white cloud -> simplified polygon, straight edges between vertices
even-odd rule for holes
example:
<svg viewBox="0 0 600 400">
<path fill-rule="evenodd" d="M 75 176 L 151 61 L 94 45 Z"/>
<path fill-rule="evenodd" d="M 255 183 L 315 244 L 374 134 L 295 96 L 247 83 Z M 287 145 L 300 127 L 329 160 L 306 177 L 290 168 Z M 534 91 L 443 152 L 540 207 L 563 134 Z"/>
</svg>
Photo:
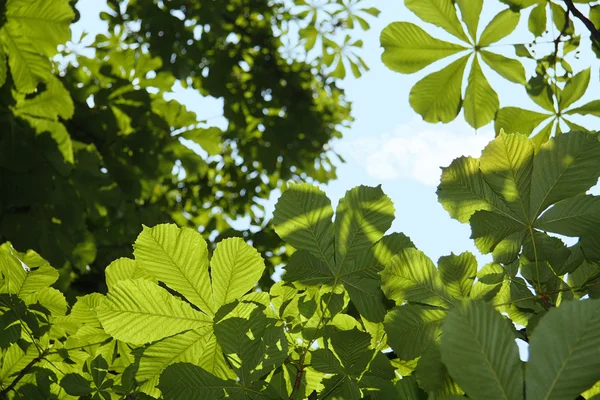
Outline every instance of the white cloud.
<svg viewBox="0 0 600 400">
<path fill-rule="evenodd" d="M 436 186 L 439 182 L 441 172 L 440 167 L 449 165 L 453 159 L 462 156 L 470 156 L 479 157 L 483 148 L 493 139 L 494 135 L 492 128 L 476 131 L 465 123 L 457 122 L 447 125 L 436 125 L 428 124 L 422 121 L 413 121 L 408 124 L 399 126 L 394 133 L 375 136 L 361 137 L 357 139 L 339 143 L 335 148 L 351 163 L 355 163 L 362 168 L 372 177 L 379 180 L 412 179 L 424 184 Z"/>
</svg>

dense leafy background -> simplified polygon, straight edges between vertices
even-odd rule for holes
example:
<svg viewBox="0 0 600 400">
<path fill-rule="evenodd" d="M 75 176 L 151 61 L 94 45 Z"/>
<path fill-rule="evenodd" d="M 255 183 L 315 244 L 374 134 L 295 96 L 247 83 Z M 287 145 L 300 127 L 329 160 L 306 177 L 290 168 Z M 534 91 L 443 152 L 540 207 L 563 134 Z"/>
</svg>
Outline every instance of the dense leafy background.
<svg viewBox="0 0 600 400">
<path fill-rule="evenodd" d="M 573 131 L 550 140 L 534 155 L 535 142 L 520 134 L 502 134 L 488 145 L 479 159 L 461 157 L 445 170 L 437 195 L 451 215 L 470 224 L 473 238 L 482 251 L 493 253 L 495 261 L 479 268 L 473 253 L 443 256 L 435 264 L 402 233 L 386 233 L 394 220 L 394 205 L 379 187 L 360 186 L 348 191 L 334 211 L 324 192 L 309 184 L 291 185 L 277 202 L 273 224 L 278 235 L 296 250 L 287 262 L 282 279 L 265 291 L 254 290 L 266 267 L 263 257 L 241 238 L 225 238 L 209 257 L 207 243 L 196 230 L 167 223 L 144 228 L 134 244 L 134 258 L 118 258 L 106 268 L 107 295 L 96 293 L 80 296 L 71 308 L 61 292 L 52 287 L 59 273 L 35 252 L 19 253 L 7 243 L 0 247 L 0 309 L 2 313 L 0 395 L 13 399 L 85 398 L 102 399 L 209 399 L 230 398 L 267 399 L 429 399 L 573 399 L 582 394 L 588 399 L 599 394 L 600 364 L 600 291 L 600 246 L 592 223 L 600 214 L 599 197 L 584 194 L 600 178 L 600 135 Z M 578 244 L 570 247 L 545 232 L 557 232 L 579 238 Z M 521 361 L 516 341 L 529 344 L 529 360 Z"/>
<path fill-rule="evenodd" d="M 350 105 L 336 81 L 344 76 L 346 63 L 357 77 L 368 67 L 351 49 L 359 49 L 358 31 L 369 28 L 367 20 L 378 14 L 375 8 L 361 8 L 357 1 L 335 2 L 317 10 L 300 0 L 296 7 L 262 0 L 249 2 L 173 1 L 156 3 L 149 1 L 107 2 L 112 11 L 100 16 L 109 22 L 109 32 L 99 35 L 93 43 L 94 56 L 61 52 L 71 63 L 62 70 L 55 60 L 58 46 L 70 40 L 70 24 L 76 19 L 75 4 L 62 0 L 56 2 L 12 0 L 2 3 L 0 63 L 2 117 L 0 139 L 0 242 L 10 241 L 19 249 L 36 249 L 61 271 L 59 286 L 81 293 L 104 289 L 103 268 L 117 257 L 131 255 L 131 245 L 142 225 L 170 222 L 200 230 L 213 244 L 228 236 L 244 237 L 269 256 L 269 272 L 283 254 L 282 243 L 265 221 L 259 202 L 288 180 L 326 182 L 335 177 L 336 156 L 327 146 L 350 122 Z M 176 81 L 206 96 L 223 99 L 227 128 L 222 130 L 201 119 L 176 100 L 164 99 Z M 247 216 L 251 226 L 243 232 L 232 229 L 230 221 Z M 201 145 L 202 151 L 191 151 L 189 144 Z"/>
</svg>

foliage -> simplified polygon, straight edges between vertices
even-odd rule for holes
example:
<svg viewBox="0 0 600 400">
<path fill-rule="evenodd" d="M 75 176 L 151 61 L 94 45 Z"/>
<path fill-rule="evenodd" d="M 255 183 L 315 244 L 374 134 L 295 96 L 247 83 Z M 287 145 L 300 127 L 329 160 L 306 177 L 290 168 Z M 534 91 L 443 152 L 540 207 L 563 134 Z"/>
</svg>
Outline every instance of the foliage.
<svg viewBox="0 0 600 400">
<path fill-rule="evenodd" d="M 288 180 L 326 182 L 335 177 L 335 154 L 328 145 L 350 122 L 350 105 L 337 84 L 346 63 L 357 76 L 367 68 L 363 61 L 345 48 L 347 42 L 358 48 L 357 30 L 368 29 L 367 19 L 378 14 L 376 9 L 361 7 L 356 0 L 330 2 L 325 13 L 315 11 L 310 3 L 298 2 L 298 6 L 264 0 L 215 2 L 211 1 L 106 1 L 111 11 L 100 16 L 109 23 L 109 32 L 97 36 L 86 53 L 81 55 L 71 40 L 70 24 L 78 17 L 69 0 L 10 0 L 0 3 L 0 194 L 0 243 L 10 241 L 17 249 L 34 249 L 60 271 L 59 288 L 70 288 L 68 295 L 107 290 L 102 280 L 104 267 L 114 259 L 128 255 L 142 224 L 172 223 L 200 230 L 210 240 L 210 251 L 223 237 L 244 237 L 270 259 L 262 284 L 267 284 L 274 268 L 288 253 L 267 222 L 260 202 Z M 223 99 L 226 125 L 223 130 L 210 124 L 211 115 L 196 115 L 171 96 L 175 84 L 188 87 L 203 96 Z M 232 220 L 248 219 L 250 228 L 238 232 Z M 315 34 L 297 30 L 317 21 L 319 29 Z M 316 50 L 298 52 L 306 46 Z"/>
<path fill-rule="evenodd" d="M 484 4 L 484 0 L 404 0 L 405 6 L 424 22 L 423 27 L 407 22 L 394 22 L 384 29 L 381 35 L 381 43 L 384 48 L 382 60 L 392 70 L 406 74 L 415 73 L 442 59 L 453 58 L 450 64 L 427 75 L 414 85 L 410 92 L 410 106 L 428 122 L 451 122 L 463 109 L 465 119 L 475 130 L 493 121 L 495 131 L 519 132 L 528 135 L 534 134 L 535 143 L 538 147 L 552 135 L 563 131 L 586 130 L 571 118 L 576 115 L 600 116 L 600 103 L 597 99 L 582 105 L 574 105 L 586 92 L 590 79 L 590 68 L 575 73 L 570 63 L 578 57 L 581 37 L 575 30 L 575 19 L 582 21 L 589 32 L 592 51 L 600 58 L 600 6 L 593 1 L 513 0 L 487 1 L 485 6 L 504 6 L 484 28 L 479 23 Z M 515 84 L 521 85 L 529 97 L 542 111 L 538 111 L 509 106 L 501 106 L 499 96 L 488 80 L 489 74 L 481 66 L 488 66 L 493 74 Z M 506 39 L 518 27 L 522 14 L 529 12 L 526 25 L 534 38 L 531 43 L 512 43 Z M 451 42 L 433 37 L 425 30 L 426 24 L 432 24 L 448 32 Z M 508 57 L 499 51 L 513 47 L 517 58 Z M 536 66 L 527 78 L 526 67 L 533 60 Z M 587 11 L 587 17 L 580 9 L 582 5 Z"/>
<path fill-rule="evenodd" d="M 536 152 L 534 142 L 523 135 L 502 133 L 486 147 L 480 159 L 460 157 L 444 170 L 438 193 L 441 204 L 459 221 L 469 223 L 477 247 L 494 255 L 494 261 L 480 269 L 471 253 L 441 257 L 436 265 L 405 236 L 398 233 L 385 234 L 393 221 L 394 207 L 381 188 L 360 186 L 348 191 L 334 211 L 324 192 L 309 184 L 292 185 L 282 194 L 275 209 L 274 226 L 278 235 L 296 250 L 285 266 L 284 278 L 265 291 L 254 289 L 266 266 L 260 254 L 240 238 L 223 239 L 209 258 L 207 243 L 197 231 L 168 224 L 145 227 L 134 244 L 134 259 L 120 257 L 106 268 L 108 295 L 95 293 L 79 297 L 72 308 L 53 286 L 59 273 L 35 252 L 19 253 L 7 243 L 0 247 L 1 336 L 0 395 L 11 399 L 114 398 L 215 399 L 219 398 L 424 399 L 569 399 L 596 396 L 600 374 L 600 291 L 600 244 L 595 227 L 600 214 L 598 197 L 584 194 L 600 177 L 598 133 L 570 132 L 549 140 Z M 529 343 L 529 361 L 520 361 L 516 340 Z M 568 247 L 548 231 L 579 238 L 578 244 Z"/>
</svg>

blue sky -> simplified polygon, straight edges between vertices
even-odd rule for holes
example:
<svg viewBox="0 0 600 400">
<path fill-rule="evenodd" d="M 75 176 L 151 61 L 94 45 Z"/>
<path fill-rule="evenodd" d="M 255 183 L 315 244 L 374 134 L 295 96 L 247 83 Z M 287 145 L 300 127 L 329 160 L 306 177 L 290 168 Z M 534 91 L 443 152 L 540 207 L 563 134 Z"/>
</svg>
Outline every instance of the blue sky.
<svg viewBox="0 0 600 400">
<path fill-rule="evenodd" d="M 482 264 L 490 261 L 492 257 L 480 255 L 469 238 L 470 227 L 451 219 L 438 202 L 435 192 L 441 171 L 439 167 L 448 165 L 453 159 L 463 155 L 479 156 L 481 150 L 493 137 L 492 126 L 488 125 L 476 132 L 465 123 L 461 115 L 451 124 L 427 124 L 409 106 L 408 97 L 411 87 L 423 76 L 447 63 L 442 61 L 416 74 L 402 75 L 389 70 L 381 62 L 382 49 L 379 44 L 379 35 L 383 28 L 393 21 L 408 21 L 418 23 L 418 19 L 404 7 L 402 0 L 382 0 L 370 2 L 381 10 L 380 16 L 371 23 L 371 30 L 360 35 L 364 42 L 363 57 L 371 69 L 358 80 L 350 77 L 341 83 L 353 105 L 354 124 L 344 134 L 344 138 L 332 143 L 332 147 L 345 158 L 346 163 L 338 166 L 338 179 L 323 187 L 335 205 L 345 191 L 357 185 L 381 186 L 396 206 L 396 219 L 391 230 L 406 233 L 419 248 L 434 260 L 451 252 L 472 251 Z M 520 106 L 534 110 L 538 109 L 528 99 L 523 88 L 500 78 L 484 66 L 484 72 L 499 95 L 502 105 Z M 217 99 L 201 98 L 197 93 L 179 88 L 172 96 L 197 113 L 199 119 L 211 118 L 222 114 L 222 102 Z M 98 18 L 99 11 L 104 10 L 103 3 L 96 0 L 80 0 L 77 5 L 83 17 L 73 30 L 73 37 L 78 39 L 84 29 L 93 35 L 104 30 L 105 26 Z M 528 11 L 525 12 L 516 31 L 493 49 L 509 56 L 514 56 L 512 44 L 530 42 L 533 37 L 526 29 Z M 586 95 L 575 105 L 580 105 L 595 98 L 591 93 L 600 93 L 598 81 L 598 60 L 588 54 L 572 64 L 576 71 L 592 65 L 592 84 Z M 480 31 L 500 8 L 496 0 L 485 2 L 480 25 Z M 590 53 L 588 35 L 581 25 L 577 24 L 577 30 L 582 34 L 582 54 Z M 452 40 L 442 29 L 431 26 L 426 30 L 439 39 Z M 600 123 L 589 118 L 586 126 L 600 129 Z M 221 127 L 227 122 L 220 118 L 213 118 L 210 122 Z M 272 212 L 275 197 L 266 206 Z M 532 69 L 528 68 L 528 78 Z"/>
</svg>

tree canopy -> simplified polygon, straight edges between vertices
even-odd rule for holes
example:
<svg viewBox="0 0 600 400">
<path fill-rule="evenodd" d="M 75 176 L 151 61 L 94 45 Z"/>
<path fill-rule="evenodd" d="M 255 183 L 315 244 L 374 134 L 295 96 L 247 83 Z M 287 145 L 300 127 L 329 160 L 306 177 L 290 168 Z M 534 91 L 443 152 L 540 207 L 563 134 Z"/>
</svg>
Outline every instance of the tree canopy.
<svg viewBox="0 0 600 400">
<path fill-rule="evenodd" d="M 1 135 L 0 141 L 0 242 L 11 241 L 16 248 L 37 250 L 61 271 L 60 286 L 84 292 L 103 288 L 103 269 L 112 259 L 131 254 L 131 244 L 143 225 L 171 222 L 201 230 L 213 244 L 228 236 L 243 236 L 263 252 L 282 254 L 282 243 L 266 222 L 259 202 L 288 180 L 326 182 L 335 177 L 336 155 L 328 144 L 351 122 L 349 101 L 336 82 L 345 76 L 346 64 L 357 77 L 368 67 L 355 51 L 361 47 L 360 31 L 369 28 L 368 20 L 379 13 L 376 9 L 363 7 L 356 0 L 332 2 L 318 8 L 300 0 L 294 5 L 263 0 L 218 2 L 210 1 L 106 1 L 110 11 L 99 16 L 108 23 L 108 32 L 98 35 L 92 44 L 93 57 L 72 51 L 70 27 L 77 19 L 76 1 L 9 0 L 0 4 L 1 23 L 0 70 Z M 227 128 L 220 130 L 176 100 L 165 98 L 176 82 L 205 96 L 222 99 Z M 242 232 L 232 229 L 231 220 L 248 217 L 251 226 Z M 193 151 L 189 144 L 201 145 L 201 151 Z"/>
</svg>

